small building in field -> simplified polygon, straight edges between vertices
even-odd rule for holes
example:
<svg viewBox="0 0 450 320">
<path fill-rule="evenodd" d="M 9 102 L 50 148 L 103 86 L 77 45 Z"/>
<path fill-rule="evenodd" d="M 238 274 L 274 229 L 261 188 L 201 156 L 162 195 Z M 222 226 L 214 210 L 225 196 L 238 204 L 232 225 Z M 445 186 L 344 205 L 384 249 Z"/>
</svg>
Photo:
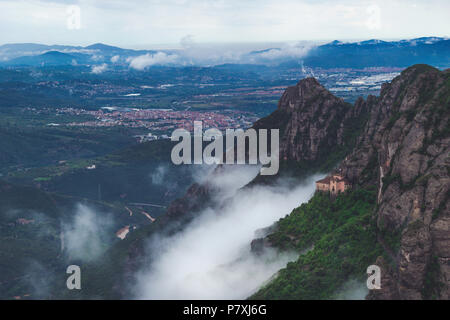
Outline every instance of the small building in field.
<svg viewBox="0 0 450 320">
<path fill-rule="evenodd" d="M 334 195 L 335 195 L 346 190 L 352 186 L 346 178 L 339 174 L 333 174 L 329 176 L 328 176 L 323 179 L 316 181 L 316 190 L 318 191 L 329 192 Z"/>
</svg>

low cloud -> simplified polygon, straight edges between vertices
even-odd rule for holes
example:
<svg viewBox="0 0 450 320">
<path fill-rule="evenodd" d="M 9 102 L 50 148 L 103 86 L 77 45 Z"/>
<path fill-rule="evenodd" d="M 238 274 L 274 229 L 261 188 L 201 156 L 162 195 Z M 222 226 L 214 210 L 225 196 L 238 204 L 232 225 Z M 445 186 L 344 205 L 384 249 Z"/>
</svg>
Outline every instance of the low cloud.
<svg viewBox="0 0 450 320">
<path fill-rule="evenodd" d="M 178 56 L 174 54 L 167 54 L 163 52 L 158 52 L 154 54 L 149 53 L 136 57 L 126 59 L 129 63 L 130 68 L 138 70 L 143 70 L 148 67 L 155 65 L 161 65 L 172 64 L 176 62 L 178 58 Z"/>
<path fill-rule="evenodd" d="M 195 43 L 194 36 L 192 35 L 186 35 L 180 39 L 180 45 L 184 48 L 188 48 L 192 47 Z"/>
<path fill-rule="evenodd" d="M 357 280 L 355 279 L 351 279 L 342 285 L 341 287 L 334 295 L 336 300 L 364 300 L 367 295 L 369 292 L 367 285 L 364 281 Z"/>
<path fill-rule="evenodd" d="M 159 165 L 161 166 L 158 166 L 150 176 L 151 176 L 152 182 L 155 185 L 162 185 L 166 182 L 165 179 L 166 176 L 168 171 L 168 167 L 163 165 Z"/>
<path fill-rule="evenodd" d="M 311 48 L 311 44 L 307 45 L 295 44 L 289 44 L 279 48 L 269 49 L 258 54 L 258 57 L 263 59 L 274 60 L 286 58 L 300 58 L 305 56 Z"/>
<path fill-rule="evenodd" d="M 96 61 L 100 61 L 104 59 L 105 58 L 101 55 L 93 54 L 90 58 L 91 60 Z"/>
<path fill-rule="evenodd" d="M 100 214 L 83 204 L 78 204 L 72 221 L 68 223 L 63 224 L 62 228 L 64 236 L 64 247 L 70 259 L 79 259 L 85 261 L 89 261 L 99 257 L 110 244 L 112 234 L 114 234 L 113 229 L 113 221 L 111 216 L 105 213 Z"/>
<path fill-rule="evenodd" d="M 25 271 L 26 276 L 23 277 L 23 283 L 29 291 L 25 293 L 32 299 L 49 299 L 52 293 L 52 289 L 55 284 L 56 275 L 52 269 L 34 260 L 29 261 Z"/>
<path fill-rule="evenodd" d="M 247 64 L 258 64 L 275 65 L 286 60 L 299 59 L 307 55 L 310 49 L 318 44 L 315 42 L 307 41 L 292 43 L 278 43 L 244 44 L 199 44 L 193 41 L 193 36 L 185 36 L 180 41 L 180 45 L 182 49 L 179 52 L 179 57 L 178 62 L 183 65 L 203 65 L 208 66 L 228 63 Z"/>
<path fill-rule="evenodd" d="M 113 63 L 117 63 L 119 61 L 120 57 L 119 55 L 114 55 L 116 56 L 111 57 L 110 61 Z"/>
<path fill-rule="evenodd" d="M 93 66 L 91 70 L 91 73 L 96 74 L 100 74 L 107 70 L 108 67 L 106 63 L 104 63 L 100 65 Z"/>
<path fill-rule="evenodd" d="M 205 210 L 188 226 L 182 231 L 172 236 L 156 235 L 149 241 L 149 254 L 154 258 L 153 263 L 138 273 L 135 290 L 136 298 L 143 299 L 244 299 L 253 293 L 289 262 L 295 259 L 297 255 L 287 253 L 281 254 L 272 249 L 268 249 L 261 255 L 255 256 L 250 250 L 250 243 L 255 237 L 255 231 L 271 225 L 276 221 L 310 198 L 314 191 L 314 178 L 310 179 L 303 185 L 293 188 L 281 183 L 275 186 L 267 187 L 259 186 L 243 190 L 239 188 L 251 180 L 255 173 L 246 174 L 247 181 L 243 182 L 243 172 L 239 169 L 219 175 L 215 172 L 211 179 L 215 185 L 222 186 L 222 190 L 217 193 L 216 206 Z M 236 183 L 232 186 L 233 176 Z"/>
</svg>

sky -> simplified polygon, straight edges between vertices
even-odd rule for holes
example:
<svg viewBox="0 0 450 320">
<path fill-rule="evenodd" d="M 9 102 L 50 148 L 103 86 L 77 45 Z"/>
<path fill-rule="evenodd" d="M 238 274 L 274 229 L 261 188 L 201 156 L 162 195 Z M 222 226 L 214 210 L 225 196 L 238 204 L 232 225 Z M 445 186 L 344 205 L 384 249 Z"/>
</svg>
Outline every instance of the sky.
<svg viewBox="0 0 450 320">
<path fill-rule="evenodd" d="M 378 1 L 350 0 L 335 1 L 325 0 L 132 0 L 0 0 L 0 44 L 30 42 L 48 44 L 85 45 L 100 42 L 124 47 L 142 49 L 160 45 L 177 47 L 197 43 L 244 43 L 293 42 L 303 40 L 327 41 L 336 39 L 340 40 L 385 39 L 404 39 L 425 36 L 450 36 L 450 0 L 382 0 Z"/>
</svg>

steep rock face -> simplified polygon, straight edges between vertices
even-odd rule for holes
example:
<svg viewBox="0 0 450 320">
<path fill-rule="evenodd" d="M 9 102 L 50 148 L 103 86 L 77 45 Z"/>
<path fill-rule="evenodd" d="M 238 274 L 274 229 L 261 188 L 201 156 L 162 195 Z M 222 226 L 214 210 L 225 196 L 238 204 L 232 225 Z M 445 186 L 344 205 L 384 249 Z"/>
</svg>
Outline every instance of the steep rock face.
<svg viewBox="0 0 450 320">
<path fill-rule="evenodd" d="M 278 108 L 270 115 L 257 121 L 254 125 L 253 129 L 280 129 L 280 161 L 290 162 L 295 164 L 302 163 L 307 170 L 321 163 L 328 162 L 334 166 L 353 147 L 355 138 L 351 135 L 360 131 L 364 124 L 368 113 L 368 104 L 360 98 L 354 106 L 335 96 L 326 89 L 314 78 L 305 78 L 293 86 L 286 89 L 278 104 Z M 174 221 L 178 222 L 184 219 L 190 220 L 192 212 L 197 211 L 207 205 L 215 191 L 210 184 L 193 184 L 183 197 L 172 202 L 167 211 L 160 219 L 164 222 Z M 220 173 L 224 166 L 216 167 L 215 173 Z M 259 175 L 254 181 L 256 184 L 262 182 Z M 333 157 L 332 161 L 328 160 Z"/>
<path fill-rule="evenodd" d="M 398 300 L 399 298 L 398 292 L 396 284 L 398 280 L 396 277 L 396 273 L 392 271 L 391 267 L 388 264 L 383 257 L 378 257 L 376 261 L 375 260 L 375 265 L 379 266 L 381 270 L 382 275 L 381 282 L 381 287 L 383 290 L 376 291 L 375 290 L 376 294 L 369 294 L 367 298 L 369 300 Z"/>
<path fill-rule="evenodd" d="M 354 151 L 346 157 L 340 167 L 345 176 L 355 183 L 363 185 L 374 184 L 378 186 L 377 226 L 383 235 L 399 235 L 397 255 L 390 273 L 395 273 L 396 281 L 389 281 L 390 285 L 377 293 L 373 293 L 370 298 L 383 297 L 387 293 L 382 291 L 394 292 L 401 299 L 441 298 L 446 300 L 450 295 L 450 211 L 448 200 L 449 196 L 449 163 L 450 139 L 449 134 L 450 80 L 448 70 L 443 72 L 425 65 L 417 65 L 407 69 L 390 83 L 383 85 L 379 99 L 370 97 L 366 103 L 370 105 L 370 117 Z M 394 278 L 391 274 L 386 277 Z"/>
<path fill-rule="evenodd" d="M 173 201 L 168 208 L 165 214 L 161 218 L 161 223 L 166 224 L 170 222 L 176 221 L 178 223 L 185 223 L 189 221 L 194 218 L 194 214 L 201 210 L 203 206 L 211 200 L 210 196 L 215 192 L 215 188 L 206 183 L 207 184 L 201 184 L 195 183 L 189 187 L 184 196 L 180 198 Z"/>
<path fill-rule="evenodd" d="M 255 123 L 254 128 L 280 129 L 280 161 L 311 162 L 324 159 L 331 153 L 337 151 L 350 143 L 345 136 L 345 124 L 353 122 L 367 111 L 364 104 L 359 104 L 354 108 L 342 99 L 334 96 L 314 78 L 307 78 L 298 82 L 296 86 L 288 87 L 279 101 L 277 110 L 267 117 L 261 119 Z"/>
</svg>

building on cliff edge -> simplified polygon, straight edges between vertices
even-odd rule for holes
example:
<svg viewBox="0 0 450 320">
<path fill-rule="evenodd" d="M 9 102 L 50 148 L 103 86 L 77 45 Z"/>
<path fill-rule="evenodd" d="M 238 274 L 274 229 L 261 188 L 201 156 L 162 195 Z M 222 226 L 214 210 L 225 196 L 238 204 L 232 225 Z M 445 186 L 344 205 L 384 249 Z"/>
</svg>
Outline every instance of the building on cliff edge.
<svg viewBox="0 0 450 320">
<path fill-rule="evenodd" d="M 351 187 L 351 185 L 349 181 L 339 174 L 333 174 L 329 176 L 328 176 L 323 179 L 316 181 L 316 191 L 329 192 L 333 195 L 337 195 L 339 193 L 343 192 L 349 188 Z"/>
</svg>

